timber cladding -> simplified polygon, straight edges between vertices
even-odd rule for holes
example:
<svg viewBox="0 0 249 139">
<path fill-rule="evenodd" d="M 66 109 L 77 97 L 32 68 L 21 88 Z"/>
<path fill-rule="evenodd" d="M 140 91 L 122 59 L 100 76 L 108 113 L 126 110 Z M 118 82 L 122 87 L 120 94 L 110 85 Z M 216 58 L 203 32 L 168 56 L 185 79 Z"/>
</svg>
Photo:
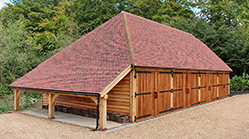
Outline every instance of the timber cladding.
<svg viewBox="0 0 249 139">
<path fill-rule="evenodd" d="M 130 73 L 129 73 L 110 91 L 109 91 L 108 95 L 107 106 L 107 111 L 110 111 L 122 114 L 130 114 Z"/>
<path fill-rule="evenodd" d="M 145 68 L 137 68 L 136 71 L 136 91 L 135 96 L 136 102 L 136 112 L 135 121 L 139 121 L 165 114 L 206 103 L 219 99 L 227 97 L 229 94 L 229 72 L 204 71 L 170 70 L 151 69 Z"/>
<path fill-rule="evenodd" d="M 217 100 L 223 98 L 227 97 L 229 94 L 229 72 L 202 71 L 180 70 L 141 68 L 137 68 L 128 74 L 108 92 L 107 107 L 107 113 L 113 113 L 110 115 L 126 115 L 131 118 L 131 111 L 135 110 L 135 115 L 133 112 L 134 117 L 134 121 L 139 121 L 173 112 Z M 87 97 L 83 97 L 65 96 L 61 95 L 55 100 L 55 105 L 60 106 L 84 110 L 87 110 L 91 109 L 96 110 L 96 105 L 92 99 Z M 47 106 L 47 99 L 44 94 L 43 99 L 43 106 Z M 134 100 L 135 104 L 131 105 L 133 102 L 133 97 L 131 97 L 133 93 L 133 88 L 135 85 L 134 96 Z M 131 74 L 133 71 L 135 75 Z M 112 118 L 108 119 L 112 121 Z M 118 121 L 117 119 L 113 121 Z"/>
<path fill-rule="evenodd" d="M 124 115 L 128 115 L 129 117 L 130 111 L 130 73 L 129 73 L 108 93 L 107 107 L 107 111 L 109 118 L 110 116 L 109 120 L 118 121 L 123 118 L 122 116 Z M 55 105 L 57 106 L 61 106 L 67 108 L 71 108 L 81 110 L 96 110 L 96 105 L 92 99 L 87 97 L 82 97 L 70 96 L 60 95 L 55 101 Z M 48 101 L 47 97 L 43 94 L 42 95 L 42 102 L 44 107 L 48 105 Z M 111 116 L 112 116 L 116 117 L 121 116 L 119 119 L 112 118 Z M 125 118 L 125 122 L 127 121 Z M 120 122 L 123 123 L 123 122 L 124 121 Z"/>
</svg>

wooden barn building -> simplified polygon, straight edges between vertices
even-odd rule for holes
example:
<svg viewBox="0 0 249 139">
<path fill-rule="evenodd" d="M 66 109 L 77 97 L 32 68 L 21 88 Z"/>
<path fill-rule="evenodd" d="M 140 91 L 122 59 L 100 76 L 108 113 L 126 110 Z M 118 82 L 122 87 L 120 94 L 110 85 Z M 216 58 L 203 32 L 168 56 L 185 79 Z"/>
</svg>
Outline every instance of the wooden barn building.
<svg viewBox="0 0 249 139">
<path fill-rule="evenodd" d="M 15 88 L 15 110 L 19 110 L 19 97 L 22 91 L 26 91 L 39 92 L 43 94 L 43 108 L 48 107 L 49 118 L 54 118 L 54 111 L 56 110 L 97 118 L 97 129 L 106 130 L 106 121 L 111 120 L 121 122 L 135 122 L 162 115 L 224 98 L 229 95 L 229 73 L 233 71 L 207 46 L 191 34 L 132 14 L 126 12 L 122 12 L 62 50 L 10 85 L 10 87 Z"/>
</svg>

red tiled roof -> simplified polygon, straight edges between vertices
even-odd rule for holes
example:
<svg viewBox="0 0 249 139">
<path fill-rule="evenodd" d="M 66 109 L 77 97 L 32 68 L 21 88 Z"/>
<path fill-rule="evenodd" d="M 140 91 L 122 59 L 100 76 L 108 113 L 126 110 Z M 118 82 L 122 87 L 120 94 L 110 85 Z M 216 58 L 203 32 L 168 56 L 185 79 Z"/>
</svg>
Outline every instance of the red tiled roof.
<svg viewBox="0 0 249 139">
<path fill-rule="evenodd" d="M 24 88 L 62 91 L 71 92 L 94 93 L 99 93 L 108 85 L 125 69 L 130 66 L 129 53 L 128 55 L 127 43 L 125 38 L 124 25 L 121 13 L 105 23 L 67 47 L 59 52 L 19 79 L 10 85 L 10 87 Z"/>
<path fill-rule="evenodd" d="M 153 67 L 171 68 L 178 69 L 188 69 L 201 70 L 224 71 L 232 71 L 231 68 L 226 65 L 211 49 L 191 34 L 147 19 L 128 13 L 127 14 L 127 20 L 129 28 L 129 31 L 134 49 L 136 61 L 138 66 Z"/>
<path fill-rule="evenodd" d="M 28 73 L 10 85 L 10 87 L 35 89 L 38 90 L 63 91 L 68 92 L 91 93 L 99 93 L 106 87 L 124 70 L 131 65 L 146 67 L 156 67 L 182 69 L 204 70 L 223 71 L 232 71 L 227 65 L 204 44 L 192 35 L 188 33 L 163 25 L 158 23 L 126 12 L 122 12 L 116 16 L 92 31 L 50 58 Z"/>
</svg>

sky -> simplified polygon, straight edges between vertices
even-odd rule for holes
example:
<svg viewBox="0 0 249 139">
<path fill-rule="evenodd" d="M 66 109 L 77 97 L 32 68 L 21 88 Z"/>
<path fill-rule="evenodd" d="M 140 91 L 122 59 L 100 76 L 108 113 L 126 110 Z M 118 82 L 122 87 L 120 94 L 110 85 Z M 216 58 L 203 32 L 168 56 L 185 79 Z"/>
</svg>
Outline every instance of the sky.
<svg viewBox="0 0 249 139">
<path fill-rule="evenodd" d="M 1 9 L 6 5 L 3 3 L 8 2 L 9 4 L 9 0 L 0 0 L 0 9 Z"/>
</svg>

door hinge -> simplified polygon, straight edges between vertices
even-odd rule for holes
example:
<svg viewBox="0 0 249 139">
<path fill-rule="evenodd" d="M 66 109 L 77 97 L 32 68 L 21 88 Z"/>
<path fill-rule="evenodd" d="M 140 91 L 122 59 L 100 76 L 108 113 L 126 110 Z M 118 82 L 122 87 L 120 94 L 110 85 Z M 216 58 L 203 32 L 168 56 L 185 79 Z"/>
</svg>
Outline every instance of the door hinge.
<svg viewBox="0 0 249 139">
<path fill-rule="evenodd" d="M 137 74 L 136 76 L 137 72 L 135 69 L 135 73 L 134 77 L 136 80 Z"/>
</svg>

